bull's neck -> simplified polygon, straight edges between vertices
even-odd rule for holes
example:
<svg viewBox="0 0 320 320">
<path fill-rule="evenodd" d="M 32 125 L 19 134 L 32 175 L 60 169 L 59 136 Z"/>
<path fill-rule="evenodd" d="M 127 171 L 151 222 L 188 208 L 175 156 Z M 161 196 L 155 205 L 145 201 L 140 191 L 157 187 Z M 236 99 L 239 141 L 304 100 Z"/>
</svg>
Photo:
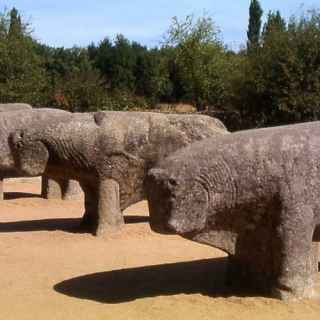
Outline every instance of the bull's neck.
<svg viewBox="0 0 320 320">
<path fill-rule="evenodd" d="M 61 132 L 59 129 L 58 135 L 53 134 L 49 133 L 50 134 L 45 135 L 42 141 L 48 149 L 49 153 L 49 164 L 54 165 L 65 165 L 70 168 L 79 168 L 84 169 L 90 167 L 89 161 L 84 154 L 81 149 L 81 145 L 77 140 L 77 132 L 73 131 L 68 133 L 67 130 L 62 130 L 65 132 Z M 81 135 L 81 132 L 78 133 Z"/>
<path fill-rule="evenodd" d="M 232 170 L 228 164 L 223 158 L 219 158 L 218 160 L 211 164 L 211 167 L 207 170 L 203 170 L 200 174 L 198 178 L 199 182 L 204 186 L 208 193 L 209 201 L 211 205 L 218 209 L 219 208 L 223 210 L 228 209 L 232 209 L 236 205 L 237 197 L 237 187 L 236 182 L 233 176 Z"/>
</svg>

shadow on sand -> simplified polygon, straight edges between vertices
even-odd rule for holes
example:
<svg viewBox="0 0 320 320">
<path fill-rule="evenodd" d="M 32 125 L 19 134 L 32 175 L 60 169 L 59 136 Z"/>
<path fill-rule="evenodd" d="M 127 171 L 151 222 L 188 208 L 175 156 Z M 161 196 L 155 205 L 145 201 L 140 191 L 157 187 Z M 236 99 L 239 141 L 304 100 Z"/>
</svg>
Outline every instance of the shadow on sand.
<svg viewBox="0 0 320 320">
<path fill-rule="evenodd" d="M 21 232 L 44 231 L 54 231 L 59 230 L 72 233 L 85 233 L 89 231 L 80 227 L 81 218 L 57 218 L 55 219 L 27 220 L 27 221 L 1 222 L 0 223 L 0 233 L 11 232 Z M 149 221 L 149 216 L 125 216 L 124 218 L 126 224 L 145 223 Z"/>
<path fill-rule="evenodd" d="M 55 285 L 54 289 L 58 292 L 73 297 L 111 304 L 121 303 L 143 298 L 165 295 L 186 294 L 201 294 L 214 297 L 218 296 L 223 297 L 232 295 L 241 296 L 255 296 L 254 292 L 239 292 L 235 289 L 225 286 L 225 275 L 227 264 L 227 258 L 217 258 L 211 259 L 177 263 L 125 269 L 86 275 L 63 281 Z"/>
<path fill-rule="evenodd" d="M 0 233 L 11 232 L 22 232 L 43 231 L 54 231 L 58 230 L 70 232 L 76 232 L 79 227 L 81 219 L 79 218 L 59 218 L 57 219 L 53 219 L 31 220 L 24 221 L 4 222 L 0 222 Z"/>
<path fill-rule="evenodd" d="M 20 192 L 5 192 L 4 195 L 4 200 L 13 200 L 21 198 L 41 198 L 41 195 L 39 194 L 28 193 Z"/>
</svg>

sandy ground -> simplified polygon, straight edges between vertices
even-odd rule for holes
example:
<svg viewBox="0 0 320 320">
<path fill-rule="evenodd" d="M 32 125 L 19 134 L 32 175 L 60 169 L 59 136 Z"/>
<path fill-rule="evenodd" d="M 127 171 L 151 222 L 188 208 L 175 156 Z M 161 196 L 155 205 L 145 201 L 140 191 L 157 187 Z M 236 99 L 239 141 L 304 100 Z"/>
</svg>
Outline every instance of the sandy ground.
<svg viewBox="0 0 320 320">
<path fill-rule="evenodd" d="M 320 319 L 320 301 L 303 301 L 290 304 L 271 299 L 258 297 L 245 297 L 241 294 L 226 289 L 223 284 L 224 273 L 226 265 L 225 255 L 219 250 L 187 241 L 177 236 L 163 236 L 151 232 L 148 223 L 148 211 L 145 201 L 130 208 L 126 213 L 127 223 L 120 234 L 108 240 L 100 240 L 86 233 L 78 233 L 77 228 L 83 208 L 83 203 L 81 199 L 69 201 L 44 200 L 39 197 L 39 180 L 22 179 L 24 180 L 7 180 L 5 184 L 6 200 L 1 202 L 0 237 L 0 263 L 1 267 L 0 288 L 0 319 L 33 319 L 75 319 L 79 320 L 122 319 L 242 319 L 291 319 Z"/>
</svg>

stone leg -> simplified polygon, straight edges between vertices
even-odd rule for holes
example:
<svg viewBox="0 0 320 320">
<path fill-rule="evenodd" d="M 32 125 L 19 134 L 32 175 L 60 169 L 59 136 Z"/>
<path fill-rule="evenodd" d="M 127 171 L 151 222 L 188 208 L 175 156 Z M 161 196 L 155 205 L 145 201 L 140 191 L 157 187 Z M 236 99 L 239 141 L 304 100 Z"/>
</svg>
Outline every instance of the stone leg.
<svg viewBox="0 0 320 320">
<path fill-rule="evenodd" d="M 64 200 L 68 200 L 72 199 L 77 196 L 78 196 L 82 193 L 82 189 L 78 181 L 74 180 L 63 180 L 60 182 L 62 198 Z"/>
<path fill-rule="evenodd" d="M 4 187 L 3 189 L 4 180 L 1 176 L 0 178 L 0 200 L 3 200 L 4 198 Z"/>
<path fill-rule="evenodd" d="M 247 244 L 247 248 L 253 250 L 243 250 L 239 245 L 235 253 L 236 254 L 228 256 L 228 263 L 226 273 L 226 284 L 238 290 L 243 291 L 243 290 L 268 295 L 274 282 L 273 281 L 274 278 L 272 261 L 269 255 L 264 255 L 263 251 L 259 254 L 259 246 L 255 247 L 251 241 L 251 246 Z M 272 252 L 271 246 L 270 246 L 268 251 Z"/>
<path fill-rule="evenodd" d="M 119 184 L 115 180 L 111 179 L 105 179 L 101 181 L 100 180 L 99 189 L 98 214 L 98 224 L 96 232 L 96 236 L 101 236 L 106 234 L 110 232 L 118 231 L 124 223 L 124 219 L 120 207 L 120 199 Z"/>
<path fill-rule="evenodd" d="M 81 187 L 84 193 L 84 199 L 85 211 L 81 222 L 80 227 L 84 229 L 94 233 L 97 227 L 98 223 L 98 188 L 94 186 L 89 185 L 82 182 L 80 182 Z"/>
<path fill-rule="evenodd" d="M 261 213 L 262 220 L 251 226 L 246 222 L 239 223 L 238 232 L 235 244 L 234 253 L 228 257 L 228 264 L 226 276 L 226 280 L 227 284 L 240 290 L 248 290 L 265 294 L 269 293 L 274 281 L 274 271 L 273 252 L 278 249 L 272 245 L 278 241 L 274 241 L 274 229 L 273 222 L 271 217 L 275 215 L 279 215 L 279 209 L 275 208 L 275 213 L 272 213 L 272 210 L 269 211 L 270 215 L 264 212 Z M 249 216 L 253 216 L 254 213 L 249 212 Z"/>
<path fill-rule="evenodd" d="M 318 247 L 317 243 L 312 242 L 313 230 L 313 212 L 307 207 L 302 206 L 298 207 L 296 206 L 291 210 L 285 209 L 280 215 L 279 211 L 274 213 L 270 213 L 270 219 L 265 221 L 253 231 L 247 230 L 242 234 L 238 234 L 235 254 L 229 257 L 229 261 L 226 280 L 228 284 L 242 289 L 247 288 L 278 298 L 284 300 L 290 300 L 315 297 L 317 296 L 314 288 L 315 280 L 318 270 Z"/>
<path fill-rule="evenodd" d="M 81 188 L 78 182 L 74 180 L 62 179 L 56 179 L 48 178 L 47 176 L 43 176 L 42 179 L 42 197 L 48 199 L 58 199 L 67 200 L 71 199 L 82 192 Z"/>
<path fill-rule="evenodd" d="M 317 244 L 312 242 L 313 232 L 313 211 L 309 206 L 299 205 L 295 204 L 292 208 L 286 206 L 281 216 L 282 221 L 278 227 L 278 236 L 281 246 L 277 256 L 275 254 L 275 266 L 277 266 L 278 272 L 275 285 L 272 292 L 274 296 L 283 300 L 291 300 L 307 298 L 313 298 L 317 296 L 315 289 L 315 282 L 318 269 L 318 255 Z"/>
<path fill-rule="evenodd" d="M 46 199 L 60 199 L 62 198 L 61 181 L 57 180 L 54 180 L 46 176 L 42 176 L 42 187 L 41 196 Z"/>
</svg>

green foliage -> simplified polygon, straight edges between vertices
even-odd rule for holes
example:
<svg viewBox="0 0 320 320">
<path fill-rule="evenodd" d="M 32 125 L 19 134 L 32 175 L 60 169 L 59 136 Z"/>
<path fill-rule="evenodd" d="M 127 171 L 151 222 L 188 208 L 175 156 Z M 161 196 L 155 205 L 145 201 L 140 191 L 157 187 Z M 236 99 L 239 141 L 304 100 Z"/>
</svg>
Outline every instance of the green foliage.
<svg viewBox="0 0 320 320">
<path fill-rule="evenodd" d="M 24 30 L 21 20 L 21 18 L 16 8 L 13 8 L 10 12 L 10 22 L 8 32 L 8 37 L 11 38 L 20 38 L 24 36 Z"/>
<path fill-rule="evenodd" d="M 90 61 L 86 50 L 78 50 L 77 62 L 72 70 L 69 70 L 61 77 L 56 81 L 54 98 L 56 103 L 59 107 L 70 111 L 77 112 L 93 111 L 101 108 L 105 103 L 106 99 L 104 85 L 104 81 L 98 71 L 92 67 L 92 65 Z"/>
<path fill-rule="evenodd" d="M 111 72 L 110 73 L 111 87 L 114 88 L 120 88 L 118 89 L 133 91 L 135 88 L 135 79 L 134 70 L 136 63 L 137 55 L 137 51 L 142 49 L 139 45 L 135 43 L 131 44 L 123 35 L 118 35 L 116 38 L 114 47 L 112 51 L 113 55 L 112 56 Z"/>
<path fill-rule="evenodd" d="M 241 67 L 240 75 L 235 81 L 232 105 L 241 113 L 242 127 L 257 127 L 292 123 L 320 119 L 320 113 L 320 14 L 314 11 L 299 18 L 291 18 L 287 25 L 278 12 L 270 13 L 264 29 L 262 47 L 253 55 L 249 55 L 244 61 Z"/>
<path fill-rule="evenodd" d="M 286 22 L 281 16 L 280 12 L 278 11 L 275 12 L 269 11 L 268 15 L 267 20 L 263 28 L 262 36 L 263 42 L 270 34 L 270 36 L 274 36 L 274 34 L 278 32 L 282 32 L 286 31 Z"/>
<path fill-rule="evenodd" d="M 8 13 L 1 14 L 0 23 L 0 101 L 7 102 L 24 101 L 35 105 L 39 103 L 41 99 L 45 85 L 45 74 L 40 57 L 34 52 L 34 42 L 31 37 L 27 25 L 21 22 L 21 18 L 17 10 L 14 8 Z"/>
<path fill-rule="evenodd" d="M 248 42 L 247 40 L 247 45 L 248 51 L 253 50 L 255 50 L 259 45 L 260 40 L 261 24 L 262 24 L 261 20 L 263 12 L 263 11 L 260 4 L 258 0 L 251 0 L 249 11 L 249 22 L 247 34 Z"/>
<path fill-rule="evenodd" d="M 167 66 L 167 60 L 165 55 L 156 49 L 151 50 L 142 52 L 138 55 L 135 69 L 136 87 L 136 94 L 139 96 L 144 96 L 148 98 L 151 104 L 155 104 L 163 97 L 170 96 L 171 92 L 171 83 L 169 78 L 169 74 Z"/>
<path fill-rule="evenodd" d="M 160 50 L 156 49 L 148 49 L 135 42 L 131 42 L 119 34 L 113 42 L 107 38 L 100 42 L 98 46 L 91 44 L 88 48 L 88 54 L 94 65 L 106 79 L 108 95 L 110 97 L 117 97 L 121 100 L 116 107 L 117 110 L 121 106 L 126 109 L 127 102 L 127 97 L 130 96 L 129 100 L 134 102 L 137 99 L 132 97 L 139 97 L 143 96 L 150 104 L 154 104 L 160 99 L 168 93 L 170 87 L 169 74 L 166 65 L 166 59 Z M 119 95 L 119 91 L 123 91 L 124 99 L 120 99 Z M 114 105 L 114 98 L 110 100 L 110 105 Z"/>
<path fill-rule="evenodd" d="M 88 53 L 90 60 L 94 62 L 95 67 L 100 70 L 102 74 L 106 76 L 110 76 L 111 72 L 112 62 L 112 55 L 113 57 L 112 49 L 112 45 L 111 41 L 107 38 L 106 38 L 100 42 L 98 47 L 96 47 L 94 43 L 90 44 L 88 48 Z"/>
<path fill-rule="evenodd" d="M 172 52 L 171 71 L 175 94 L 177 99 L 187 101 L 196 105 L 198 109 L 202 109 L 209 104 L 219 105 L 221 103 L 223 94 L 223 78 L 225 63 L 225 50 L 221 42 L 218 37 L 219 33 L 211 18 L 206 16 L 195 20 L 193 16 L 187 16 L 185 20 L 181 22 L 175 17 L 168 32 L 167 42 L 166 43 L 167 47 L 173 48 Z"/>
<path fill-rule="evenodd" d="M 258 0 L 251 0 L 247 48 L 239 52 L 228 51 L 220 39 L 220 33 L 211 18 L 205 15 L 197 19 L 191 15 L 182 20 L 174 18 L 167 34 L 166 42 L 159 48 L 150 49 L 119 35 L 113 40 L 106 38 L 97 45 L 93 43 L 85 48 L 53 48 L 39 43 L 32 38 L 29 25 L 25 23 L 16 9 L 0 14 L 0 102 L 26 102 L 36 106 L 52 106 L 76 112 L 103 110 L 132 110 L 152 108 L 157 103 L 190 103 L 201 109 L 208 108 L 210 113 L 221 118 L 231 130 L 291 123 L 320 119 L 320 12 L 312 11 L 299 17 L 293 17 L 288 21 L 284 20 L 279 11 L 270 11 L 260 35 L 262 11 Z"/>
<path fill-rule="evenodd" d="M 99 109 L 104 110 L 124 111 L 133 110 L 145 110 L 149 108 L 149 107 L 148 103 L 144 97 L 137 96 L 132 94 L 131 92 L 121 90 L 114 90 L 107 98 L 104 102 L 104 105 Z"/>
</svg>

